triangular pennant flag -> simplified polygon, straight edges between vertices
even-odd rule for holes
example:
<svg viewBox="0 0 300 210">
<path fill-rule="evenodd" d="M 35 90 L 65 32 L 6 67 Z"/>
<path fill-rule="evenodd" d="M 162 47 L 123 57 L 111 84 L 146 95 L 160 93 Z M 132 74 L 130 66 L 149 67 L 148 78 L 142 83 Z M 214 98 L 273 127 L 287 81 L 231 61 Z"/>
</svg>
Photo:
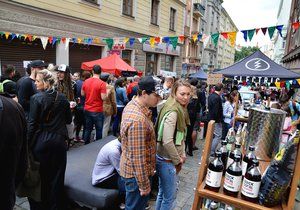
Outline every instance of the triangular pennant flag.
<svg viewBox="0 0 300 210">
<path fill-rule="evenodd" d="M 170 42 L 170 38 L 168 37 L 163 37 L 163 41 L 168 44 Z"/>
<path fill-rule="evenodd" d="M 52 37 L 48 37 L 48 40 L 50 44 L 52 44 L 53 38 Z"/>
<path fill-rule="evenodd" d="M 114 40 L 110 38 L 107 38 L 103 40 L 107 43 L 109 49 L 111 50 L 114 43 Z"/>
<path fill-rule="evenodd" d="M 77 41 L 80 45 L 82 43 L 82 39 L 81 38 L 77 38 Z"/>
<path fill-rule="evenodd" d="M 243 33 L 243 37 L 244 39 L 246 43 L 247 41 L 247 30 L 243 30 L 241 32 Z"/>
<path fill-rule="evenodd" d="M 265 36 L 267 29 L 267 27 L 263 28 L 261 28 L 261 30 Z"/>
<path fill-rule="evenodd" d="M 184 35 L 180 35 L 179 38 L 180 42 L 183 42 L 185 38 Z"/>
<path fill-rule="evenodd" d="M 237 32 L 228 32 L 228 36 L 230 43 L 231 46 L 235 46 Z"/>
<path fill-rule="evenodd" d="M 28 35 L 28 37 L 27 37 L 30 42 L 32 41 L 32 37 L 34 37 L 32 35 Z"/>
<path fill-rule="evenodd" d="M 170 41 L 172 45 L 174 50 L 176 49 L 178 42 L 178 36 L 174 36 L 176 37 L 170 37 Z"/>
<path fill-rule="evenodd" d="M 40 38 L 42 45 L 45 51 L 48 41 L 48 37 L 41 36 Z"/>
<path fill-rule="evenodd" d="M 57 38 L 55 37 L 53 37 L 52 42 L 52 46 L 54 46 L 57 40 Z"/>
<path fill-rule="evenodd" d="M 91 38 L 88 38 L 88 43 L 89 45 L 93 43 L 93 38 L 89 37 Z"/>
<path fill-rule="evenodd" d="M 27 39 L 28 35 L 26 33 L 24 36 L 23 34 L 24 41 Z"/>
<path fill-rule="evenodd" d="M 6 34 L 4 32 L 0 32 L 0 38 L 3 34 L 4 35 Z"/>
<path fill-rule="evenodd" d="M 61 40 L 61 38 L 59 37 L 57 37 L 56 43 L 60 44 Z"/>
<path fill-rule="evenodd" d="M 5 36 L 7 40 L 8 39 L 10 34 L 9 32 L 5 32 Z"/>
<path fill-rule="evenodd" d="M 215 33 L 211 35 L 212 40 L 215 46 L 217 46 L 218 41 L 219 37 L 219 33 Z"/>
<path fill-rule="evenodd" d="M 203 45 L 205 49 L 210 39 L 210 36 L 205 34 L 203 34 L 202 41 L 203 39 Z"/>
<path fill-rule="evenodd" d="M 254 29 L 256 30 L 256 34 L 259 32 L 260 28 L 256 28 L 258 29 Z"/>
<path fill-rule="evenodd" d="M 139 42 L 143 44 L 144 44 L 144 42 L 149 38 L 145 37 L 141 37 L 143 38 L 138 38 Z"/>
<path fill-rule="evenodd" d="M 126 44 L 129 40 L 130 39 L 126 37 L 125 39 L 124 37 L 124 43 Z"/>
<path fill-rule="evenodd" d="M 38 38 L 37 36 L 33 35 L 32 40 L 33 41 L 37 40 L 35 39 Z"/>
<path fill-rule="evenodd" d="M 290 82 L 288 81 L 286 81 L 286 85 L 285 83 L 287 89 L 290 89 Z"/>
<path fill-rule="evenodd" d="M 300 85 L 300 79 L 297 79 L 298 84 Z"/>
<path fill-rule="evenodd" d="M 275 82 L 275 85 L 279 90 L 280 86 L 280 82 Z"/>
<path fill-rule="evenodd" d="M 65 50 L 67 50 L 69 46 L 70 38 L 65 38 Z"/>
<path fill-rule="evenodd" d="M 276 25 L 276 30 L 277 28 L 278 32 L 282 38 L 282 33 L 283 25 L 278 25 L 277 27 Z"/>
<path fill-rule="evenodd" d="M 248 37 L 251 43 L 251 41 L 254 35 L 255 31 L 255 29 L 251 29 L 253 30 L 248 30 Z"/>
<path fill-rule="evenodd" d="M 295 31 L 296 30 L 300 27 L 300 22 L 295 22 L 293 24 L 292 22 L 292 27 Z"/>
<path fill-rule="evenodd" d="M 72 42 L 75 43 L 77 43 L 77 38 L 72 38 Z"/>
<path fill-rule="evenodd" d="M 16 34 L 16 37 L 19 38 L 19 34 Z"/>
<path fill-rule="evenodd" d="M 199 42 L 202 38 L 202 34 L 198 34 L 197 39 Z"/>
<path fill-rule="evenodd" d="M 12 33 L 11 36 L 11 40 L 13 40 L 16 36 L 16 34 Z"/>
<path fill-rule="evenodd" d="M 161 38 L 159 37 L 155 37 L 155 41 L 156 43 L 160 43 L 161 42 Z"/>
<path fill-rule="evenodd" d="M 64 45 L 66 41 L 66 38 L 64 37 L 62 37 L 61 40 Z"/>
<path fill-rule="evenodd" d="M 197 35 L 195 34 L 191 36 L 193 37 L 192 38 L 195 43 L 197 40 Z"/>
<path fill-rule="evenodd" d="M 130 47 L 134 47 L 133 46 L 135 39 L 136 38 L 131 38 L 129 39 Z"/>
<path fill-rule="evenodd" d="M 154 48 L 155 44 L 155 38 L 154 37 L 150 37 L 149 43 L 150 43 L 151 48 Z"/>
<path fill-rule="evenodd" d="M 292 82 L 293 85 L 296 85 L 297 84 L 297 80 L 294 79 Z"/>
<path fill-rule="evenodd" d="M 94 38 L 94 43 L 95 43 L 99 44 L 100 42 L 100 38 Z"/>
<path fill-rule="evenodd" d="M 228 39 L 228 33 L 226 32 L 222 32 L 221 35 L 226 39 Z"/>
<path fill-rule="evenodd" d="M 274 32 L 276 27 L 274 26 L 270 27 L 268 27 L 268 31 L 270 39 L 272 39 Z"/>
</svg>

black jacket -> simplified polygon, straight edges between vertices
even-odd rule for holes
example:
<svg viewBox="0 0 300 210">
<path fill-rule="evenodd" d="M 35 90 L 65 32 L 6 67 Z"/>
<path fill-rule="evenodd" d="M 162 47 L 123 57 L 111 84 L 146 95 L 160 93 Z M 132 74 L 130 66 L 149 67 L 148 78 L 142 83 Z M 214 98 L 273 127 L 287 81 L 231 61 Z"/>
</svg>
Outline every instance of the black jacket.
<svg viewBox="0 0 300 210">
<path fill-rule="evenodd" d="M 37 93 L 31 97 L 30 102 L 30 107 L 28 131 L 27 139 L 30 141 L 32 140 L 34 135 L 38 130 L 43 131 L 47 131 L 49 132 L 67 136 L 67 131 L 66 124 L 70 124 L 72 120 L 71 110 L 70 109 L 70 105 L 66 97 L 62 94 L 55 91 L 48 91 L 42 92 Z M 57 100 L 55 100 L 57 94 Z"/>
<path fill-rule="evenodd" d="M 36 93 L 37 93 L 36 87 L 34 83 L 36 82 L 29 77 L 25 76 L 18 80 L 17 84 L 18 100 L 21 105 L 26 113 L 29 113 L 30 109 L 30 97 Z"/>
<path fill-rule="evenodd" d="M 223 122 L 223 110 L 221 97 L 216 93 L 212 93 L 208 98 L 208 108 L 209 110 L 208 115 L 208 119 L 211 120 L 215 120 L 216 124 L 217 123 Z"/>
<path fill-rule="evenodd" d="M 5 209 L 9 210 L 13 209 L 15 201 L 15 190 L 20 182 L 24 177 L 27 165 L 27 153 L 26 130 L 27 126 L 23 109 L 20 105 L 11 99 L 0 94 L 0 102 L 3 108 L 0 108 L 0 164 L 2 169 L 0 173 L 0 197 L 1 209 Z"/>
</svg>

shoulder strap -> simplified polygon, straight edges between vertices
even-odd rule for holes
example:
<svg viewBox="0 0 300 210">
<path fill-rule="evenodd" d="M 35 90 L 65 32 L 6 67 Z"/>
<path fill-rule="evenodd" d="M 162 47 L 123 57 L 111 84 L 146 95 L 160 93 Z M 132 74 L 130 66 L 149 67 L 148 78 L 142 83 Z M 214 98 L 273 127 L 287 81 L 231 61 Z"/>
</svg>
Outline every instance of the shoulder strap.
<svg viewBox="0 0 300 210">
<path fill-rule="evenodd" d="M 3 93 L 4 91 L 4 84 L 5 84 L 11 81 L 12 80 L 7 79 L 5 80 L 4 81 L 0 83 L 0 92 Z"/>
</svg>

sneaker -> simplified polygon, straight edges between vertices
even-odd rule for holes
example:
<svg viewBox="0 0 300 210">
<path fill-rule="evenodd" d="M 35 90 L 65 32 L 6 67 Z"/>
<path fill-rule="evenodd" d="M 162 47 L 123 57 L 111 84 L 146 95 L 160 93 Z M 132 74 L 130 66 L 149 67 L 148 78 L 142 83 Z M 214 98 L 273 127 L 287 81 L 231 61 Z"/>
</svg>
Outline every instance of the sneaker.
<svg viewBox="0 0 300 210">
<path fill-rule="evenodd" d="M 126 208 L 124 207 L 126 207 L 124 203 L 122 203 L 119 205 L 119 209 L 121 209 L 122 210 Z"/>
</svg>

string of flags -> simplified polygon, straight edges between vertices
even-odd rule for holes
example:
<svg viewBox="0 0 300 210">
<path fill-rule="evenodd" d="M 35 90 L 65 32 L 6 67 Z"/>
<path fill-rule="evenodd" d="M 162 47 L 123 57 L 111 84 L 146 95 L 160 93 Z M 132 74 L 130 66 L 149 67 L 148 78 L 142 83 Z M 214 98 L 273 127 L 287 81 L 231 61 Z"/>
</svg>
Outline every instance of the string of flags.
<svg viewBox="0 0 300 210">
<path fill-rule="evenodd" d="M 290 89 L 292 87 L 299 87 L 300 85 L 300 79 L 294 79 L 292 80 L 288 80 L 278 81 L 274 82 L 274 84 L 278 90 L 279 89 L 283 88 Z M 242 85 L 245 86 L 249 86 L 251 85 L 251 81 L 243 81 Z M 267 83 L 269 87 L 271 84 L 271 83 Z"/>
<path fill-rule="evenodd" d="M 0 32 L 0 37 L 4 37 L 8 40 L 12 40 L 16 38 L 30 41 L 31 42 L 39 38 L 41 42 L 44 49 L 46 49 L 48 43 L 53 46 L 57 43 L 61 43 L 65 44 L 66 50 L 69 46 L 69 42 L 88 45 L 95 44 L 106 43 L 110 51 L 115 46 L 125 46 L 128 41 L 131 48 L 133 46 L 136 40 L 143 44 L 148 40 L 151 47 L 154 48 L 155 44 L 162 43 L 171 44 L 174 50 L 179 43 L 183 43 L 185 39 L 189 39 L 196 43 L 202 41 L 205 48 L 211 39 L 211 41 L 216 47 L 221 36 L 224 40 L 228 40 L 231 46 L 235 46 L 236 38 L 238 31 L 232 31 L 230 32 L 222 32 L 214 33 L 209 35 L 200 33 L 192 34 L 191 37 L 182 35 L 178 36 L 154 37 L 144 37 L 138 38 L 130 37 L 105 38 L 95 37 L 89 37 L 85 38 L 77 37 L 69 38 L 65 37 L 51 36 L 47 37 L 28 34 L 21 34 L 6 32 Z M 264 35 L 268 34 L 271 40 L 273 36 L 276 29 L 282 38 L 282 33 L 283 25 L 276 25 L 278 26 L 273 26 L 239 31 L 239 32 L 243 33 L 244 40 L 247 42 L 252 40 L 255 34 L 257 34 L 260 30 Z M 300 21 L 291 24 L 293 30 L 298 30 L 300 26 Z"/>
</svg>

